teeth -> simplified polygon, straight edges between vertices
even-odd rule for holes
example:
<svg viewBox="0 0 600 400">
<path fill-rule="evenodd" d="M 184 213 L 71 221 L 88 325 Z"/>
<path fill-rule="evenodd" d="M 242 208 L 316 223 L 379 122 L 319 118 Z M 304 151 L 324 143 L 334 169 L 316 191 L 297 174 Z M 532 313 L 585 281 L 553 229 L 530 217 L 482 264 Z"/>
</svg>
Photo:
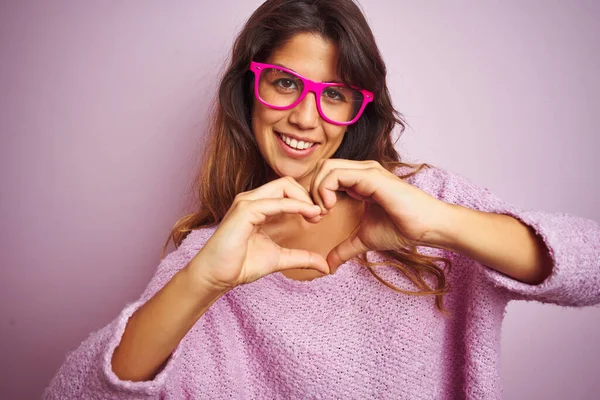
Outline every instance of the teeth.
<svg viewBox="0 0 600 400">
<path fill-rule="evenodd" d="M 301 150 L 306 149 L 310 147 L 315 144 L 312 142 L 298 141 L 295 139 L 290 138 L 282 134 L 280 134 L 280 136 L 285 143 L 291 147 L 297 149 Z"/>
</svg>

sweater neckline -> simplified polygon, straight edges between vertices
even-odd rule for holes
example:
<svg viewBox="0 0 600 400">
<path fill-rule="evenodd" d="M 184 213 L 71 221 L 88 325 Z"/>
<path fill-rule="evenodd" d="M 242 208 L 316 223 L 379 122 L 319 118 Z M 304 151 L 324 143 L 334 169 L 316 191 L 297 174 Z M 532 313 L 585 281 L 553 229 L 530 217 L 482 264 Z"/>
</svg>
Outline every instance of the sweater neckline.
<svg viewBox="0 0 600 400">
<path fill-rule="evenodd" d="M 263 281 L 267 280 L 273 282 L 279 286 L 289 289 L 307 290 L 318 289 L 330 286 L 337 286 L 337 283 L 344 280 L 347 276 L 352 275 L 353 271 L 361 267 L 353 257 L 339 266 L 335 273 L 310 280 L 297 280 L 286 277 L 282 272 L 274 272 L 258 280 Z M 211 237 L 221 223 L 207 228 L 209 231 Z M 199 232 L 202 230 L 195 230 L 191 232 Z M 367 260 L 369 255 L 367 251 Z"/>
<path fill-rule="evenodd" d="M 352 259 L 345 262 L 339 266 L 335 273 L 327 275 L 310 280 L 297 280 L 286 277 L 282 272 L 276 272 L 269 275 L 270 280 L 283 287 L 291 289 L 297 289 L 306 290 L 326 287 L 344 280 L 352 271 L 356 266 L 354 259 Z"/>
</svg>

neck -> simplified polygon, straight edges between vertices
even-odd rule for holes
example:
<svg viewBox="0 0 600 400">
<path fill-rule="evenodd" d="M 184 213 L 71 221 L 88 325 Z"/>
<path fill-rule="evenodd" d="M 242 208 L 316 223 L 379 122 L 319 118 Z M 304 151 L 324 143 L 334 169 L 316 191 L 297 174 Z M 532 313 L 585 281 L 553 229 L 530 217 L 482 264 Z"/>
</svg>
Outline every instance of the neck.
<svg viewBox="0 0 600 400">
<path fill-rule="evenodd" d="M 310 192 L 310 187 L 315 171 L 315 169 L 308 173 L 308 174 L 296 179 L 296 181 L 308 191 Z M 269 167 L 268 169 L 267 176 L 267 182 L 269 182 L 280 178 L 283 177 L 279 175 Z"/>
</svg>

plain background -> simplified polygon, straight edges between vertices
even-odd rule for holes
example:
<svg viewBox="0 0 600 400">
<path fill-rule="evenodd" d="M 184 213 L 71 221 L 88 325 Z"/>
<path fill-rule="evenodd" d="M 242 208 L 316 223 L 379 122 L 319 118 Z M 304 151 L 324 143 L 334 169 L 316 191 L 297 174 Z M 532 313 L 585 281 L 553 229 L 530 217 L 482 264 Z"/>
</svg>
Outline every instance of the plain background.
<svg viewBox="0 0 600 400">
<path fill-rule="evenodd" d="M 0 319 L 1 350 L 0 398 L 8 399 L 38 398 L 67 354 L 91 333 L 110 322 L 128 302 L 137 299 L 158 266 L 160 251 L 172 224 L 187 211 L 189 183 L 194 175 L 216 82 L 236 34 L 260 1 L 57 1 L 5 1 L 0 7 L 0 184 L 1 248 Z M 396 106 L 410 124 L 397 146 L 406 161 L 432 163 L 463 175 L 523 208 L 567 213 L 600 221 L 600 178 L 598 114 L 600 110 L 600 3 L 592 1 L 426 2 L 367 0 L 361 1 L 388 67 L 390 89 Z M 503 326 L 502 375 L 507 399 L 592 399 L 600 392 L 600 307 L 574 309 L 528 302 L 511 303 Z"/>
</svg>

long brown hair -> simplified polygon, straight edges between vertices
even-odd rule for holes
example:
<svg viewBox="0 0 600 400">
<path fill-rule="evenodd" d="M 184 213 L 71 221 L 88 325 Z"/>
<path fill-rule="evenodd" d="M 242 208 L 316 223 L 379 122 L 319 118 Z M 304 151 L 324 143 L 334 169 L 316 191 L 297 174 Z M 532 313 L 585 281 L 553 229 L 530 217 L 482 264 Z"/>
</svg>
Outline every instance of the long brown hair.
<svg viewBox="0 0 600 400">
<path fill-rule="evenodd" d="M 174 226 L 163 248 L 163 258 L 171 239 L 177 248 L 190 231 L 220 223 L 238 193 L 249 191 L 268 182 L 270 168 L 261 155 L 251 128 L 252 91 L 253 75 L 247 70 L 251 60 L 261 62 L 266 60 L 272 52 L 298 33 L 314 33 L 337 44 L 339 52 L 338 73 L 342 81 L 374 92 L 374 102 L 368 105 L 360 119 L 348 128 L 340 147 L 332 157 L 354 160 L 375 160 L 390 172 L 403 165 L 415 169 L 399 178 L 404 179 L 431 165 L 427 164 L 414 165 L 401 162 L 392 139 L 393 129 L 398 125 L 400 134 L 405 130 L 403 116 L 394 109 L 386 83 L 386 68 L 369 25 L 359 7 L 351 0 L 267 0 L 250 17 L 234 43 L 229 64 L 220 82 L 218 98 L 215 103 L 202 165 L 198 172 L 194 190 L 198 195 L 196 211 L 180 219 Z M 382 283 L 399 292 L 411 295 L 435 295 L 436 306 L 446 317 L 451 314 L 443 307 L 443 297 L 450 289 L 444 270 L 434 263 L 441 262 L 450 270 L 451 262 L 445 258 L 422 255 L 417 252 L 416 245 L 407 241 L 407 246 L 399 251 L 383 251 L 397 262 L 392 264 L 421 290 L 416 292 L 405 291 L 386 282 L 372 268 L 379 264 L 367 262 L 365 253 L 358 257 L 361 262 Z M 423 273 L 433 274 L 438 281 L 434 290 L 423 279 Z"/>
</svg>

